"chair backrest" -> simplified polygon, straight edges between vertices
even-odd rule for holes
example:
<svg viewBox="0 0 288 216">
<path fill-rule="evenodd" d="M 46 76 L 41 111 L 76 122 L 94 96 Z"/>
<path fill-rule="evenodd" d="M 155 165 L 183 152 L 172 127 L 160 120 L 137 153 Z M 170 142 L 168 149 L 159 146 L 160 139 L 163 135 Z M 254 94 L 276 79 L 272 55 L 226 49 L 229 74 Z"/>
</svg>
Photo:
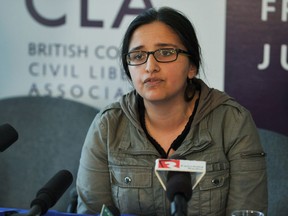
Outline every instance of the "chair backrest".
<svg viewBox="0 0 288 216">
<path fill-rule="evenodd" d="M 74 188 L 82 146 L 88 129 L 98 110 L 81 103 L 76 102 L 59 98 L 43 97 L 18 97 L 0 100 L 0 125 L 7 123 L 11 124 L 19 133 L 19 139 L 10 147 L 0 154 L 0 206 L 3 207 L 29 209 L 31 201 L 35 198 L 37 191 L 43 186 L 59 171 L 65 169 L 70 171 L 73 175 L 74 179 L 70 188 Z M 66 191 L 64 194 L 52 209 L 63 212 L 66 211 L 69 201 L 69 191 Z"/>
<path fill-rule="evenodd" d="M 264 150 L 267 154 L 266 159 L 267 164 L 268 184 L 268 215 L 271 216 L 275 215 L 276 216 L 288 216 L 288 137 L 268 130 L 259 129 L 259 133 L 260 137 Z"/>
</svg>

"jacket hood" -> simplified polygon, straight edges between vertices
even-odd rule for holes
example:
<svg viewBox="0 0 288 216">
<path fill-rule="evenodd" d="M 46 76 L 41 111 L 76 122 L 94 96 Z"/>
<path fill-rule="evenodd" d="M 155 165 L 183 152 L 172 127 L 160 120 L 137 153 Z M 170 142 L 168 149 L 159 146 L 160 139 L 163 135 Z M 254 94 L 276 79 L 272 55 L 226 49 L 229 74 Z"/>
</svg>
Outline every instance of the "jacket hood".
<svg viewBox="0 0 288 216">
<path fill-rule="evenodd" d="M 225 93 L 216 89 L 212 88 L 209 88 L 202 80 L 198 79 L 197 83 L 198 81 L 201 87 L 201 91 L 199 100 L 199 104 L 197 110 L 193 123 L 196 124 L 198 123 L 204 118 L 211 112 L 215 109 L 221 105 L 222 105 L 229 101 L 234 99 Z"/>
<path fill-rule="evenodd" d="M 195 80 L 200 84 L 201 88 L 201 90 L 198 107 L 192 125 L 199 123 L 202 119 L 219 106 L 230 100 L 234 100 L 234 99 L 227 95 L 227 94 L 216 89 L 210 88 L 200 79 Z M 135 90 L 133 90 L 122 97 L 119 102 L 121 107 L 123 111 L 127 117 L 133 124 L 137 128 L 141 129 L 141 126 L 139 122 L 138 104 L 137 99 L 137 94 Z"/>
</svg>

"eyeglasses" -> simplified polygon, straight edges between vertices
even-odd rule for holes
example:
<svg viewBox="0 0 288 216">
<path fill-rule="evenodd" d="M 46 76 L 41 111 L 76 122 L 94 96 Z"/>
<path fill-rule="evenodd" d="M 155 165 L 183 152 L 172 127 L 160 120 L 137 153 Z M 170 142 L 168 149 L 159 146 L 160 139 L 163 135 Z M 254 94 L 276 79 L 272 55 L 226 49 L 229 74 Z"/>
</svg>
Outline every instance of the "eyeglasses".
<svg viewBox="0 0 288 216">
<path fill-rule="evenodd" d="M 136 66 L 141 65 L 147 62 L 149 55 L 152 54 L 157 62 L 165 63 L 172 62 L 177 60 L 179 54 L 183 54 L 189 56 L 191 55 L 186 51 L 180 49 L 170 48 L 163 48 L 165 49 L 160 49 L 153 51 L 149 52 L 145 51 L 133 51 L 126 54 L 125 53 L 126 60 L 128 65 L 132 66 Z"/>
</svg>

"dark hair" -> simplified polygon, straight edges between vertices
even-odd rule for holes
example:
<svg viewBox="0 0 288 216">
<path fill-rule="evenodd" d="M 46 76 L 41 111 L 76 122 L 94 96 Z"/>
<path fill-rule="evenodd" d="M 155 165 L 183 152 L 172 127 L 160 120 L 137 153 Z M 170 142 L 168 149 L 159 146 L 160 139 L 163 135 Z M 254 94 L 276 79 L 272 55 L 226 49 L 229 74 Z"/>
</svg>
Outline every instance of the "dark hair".
<svg viewBox="0 0 288 216">
<path fill-rule="evenodd" d="M 124 69 L 127 76 L 131 79 L 131 77 L 128 69 L 128 65 L 125 58 L 125 55 L 128 51 L 132 35 L 137 28 L 145 24 L 151 23 L 155 21 L 159 21 L 171 27 L 176 33 L 179 37 L 181 41 L 191 56 L 189 58 L 191 63 L 195 65 L 197 69 L 197 74 L 201 63 L 201 51 L 196 34 L 194 28 L 192 24 L 186 16 L 179 11 L 168 7 L 162 7 L 158 10 L 151 8 L 140 14 L 131 22 L 125 34 L 122 42 L 121 53 L 121 57 L 122 65 Z"/>
</svg>

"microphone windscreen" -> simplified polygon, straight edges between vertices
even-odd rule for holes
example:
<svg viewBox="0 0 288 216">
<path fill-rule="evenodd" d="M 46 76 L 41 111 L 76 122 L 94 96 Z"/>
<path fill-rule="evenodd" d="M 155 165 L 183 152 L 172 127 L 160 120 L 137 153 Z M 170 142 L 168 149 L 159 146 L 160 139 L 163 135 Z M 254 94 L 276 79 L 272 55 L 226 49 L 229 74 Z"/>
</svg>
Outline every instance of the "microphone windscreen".
<svg viewBox="0 0 288 216">
<path fill-rule="evenodd" d="M 31 203 L 31 207 L 35 205 L 37 205 L 41 206 L 42 212 L 42 214 L 45 214 L 48 210 L 50 208 L 56 204 L 56 203 L 68 188 L 71 184 L 73 180 L 73 177 L 71 173 L 67 170 L 61 170 L 48 181 L 37 193 L 36 197 Z"/>
<path fill-rule="evenodd" d="M 189 172 L 173 171 L 169 171 L 167 175 L 167 179 L 166 192 L 168 198 L 170 202 L 172 202 L 176 194 L 180 194 L 184 196 L 187 202 L 190 199 L 192 195 L 192 187 L 191 176 Z M 177 154 L 170 156 L 169 159 L 181 160 L 185 160 L 186 158 Z"/>
<path fill-rule="evenodd" d="M 2 152 L 4 151 L 12 144 L 18 139 L 18 134 L 16 130 L 9 124 L 8 125 L 7 123 L 0 126 L 0 152 Z"/>
<path fill-rule="evenodd" d="M 191 177 L 190 173 L 186 172 L 168 172 L 166 189 L 167 187 L 166 193 L 169 200 L 171 202 L 173 201 L 174 197 L 176 194 L 180 194 L 184 196 L 187 202 L 190 199 L 192 195 L 192 188 Z"/>
</svg>

